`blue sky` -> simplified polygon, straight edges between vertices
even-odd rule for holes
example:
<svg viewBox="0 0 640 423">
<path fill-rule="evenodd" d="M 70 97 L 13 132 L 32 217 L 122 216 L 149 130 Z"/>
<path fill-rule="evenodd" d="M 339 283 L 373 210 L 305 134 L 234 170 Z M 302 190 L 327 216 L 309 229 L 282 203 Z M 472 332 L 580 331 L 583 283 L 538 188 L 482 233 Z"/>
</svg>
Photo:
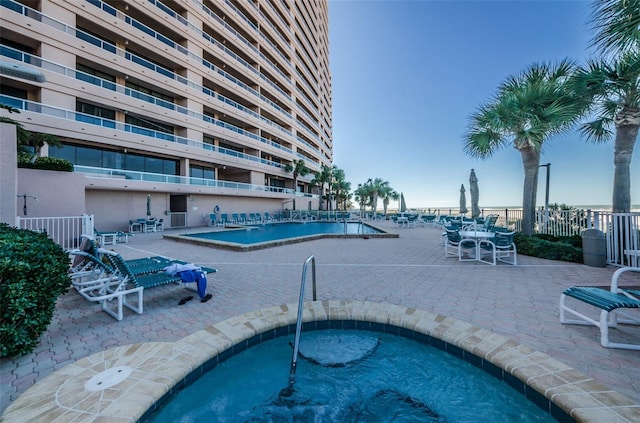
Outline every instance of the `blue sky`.
<svg viewBox="0 0 640 423">
<path fill-rule="evenodd" d="M 479 181 L 480 207 L 503 206 L 521 206 L 524 175 L 520 153 L 509 145 L 485 160 L 468 157 L 463 150 L 463 138 L 470 116 L 479 105 L 491 99 L 503 79 L 520 72 L 533 63 L 556 62 L 568 57 L 581 64 L 595 54 L 589 46 L 592 36 L 587 24 L 590 8 L 589 1 L 468 1 L 390 0 L 329 0 L 330 55 L 333 84 L 333 118 L 334 164 L 344 170 L 353 188 L 371 178 L 381 177 L 397 191 L 404 193 L 408 207 L 458 207 L 461 183 L 468 190 L 470 169 L 474 168 Z M 576 132 L 547 140 L 540 163 L 551 163 L 550 202 L 574 205 L 611 205 L 613 179 L 613 141 L 598 145 L 584 141 Z M 640 202 L 640 149 L 637 142 L 632 165 L 632 205 Z M 540 168 L 537 203 L 544 205 L 546 169 Z"/>
</svg>

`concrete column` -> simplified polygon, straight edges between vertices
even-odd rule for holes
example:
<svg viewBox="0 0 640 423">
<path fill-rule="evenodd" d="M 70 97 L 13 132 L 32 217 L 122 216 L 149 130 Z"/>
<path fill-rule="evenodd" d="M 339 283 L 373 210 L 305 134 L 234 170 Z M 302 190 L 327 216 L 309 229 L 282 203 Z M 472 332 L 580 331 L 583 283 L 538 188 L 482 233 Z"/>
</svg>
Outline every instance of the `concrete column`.
<svg viewBox="0 0 640 423">
<path fill-rule="evenodd" d="M 17 140 L 16 125 L 8 123 L 0 123 L 0 222 L 15 226 L 17 205 Z"/>
</svg>

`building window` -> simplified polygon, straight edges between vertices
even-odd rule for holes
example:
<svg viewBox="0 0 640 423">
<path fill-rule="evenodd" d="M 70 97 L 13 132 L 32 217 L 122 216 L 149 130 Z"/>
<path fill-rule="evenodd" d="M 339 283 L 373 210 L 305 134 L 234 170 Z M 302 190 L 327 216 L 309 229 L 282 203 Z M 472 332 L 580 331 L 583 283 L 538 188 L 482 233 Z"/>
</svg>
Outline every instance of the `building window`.
<svg viewBox="0 0 640 423">
<path fill-rule="evenodd" d="M 190 165 L 190 177 L 208 179 L 215 180 L 215 169 L 196 165 Z"/>
<path fill-rule="evenodd" d="M 102 168 L 124 170 L 170 175 L 175 176 L 179 176 L 179 162 L 176 160 L 160 158 L 116 151 L 87 146 L 78 146 L 65 144 L 61 147 L 50 147 L 49 151 L 49 155 L 53 157 L 65 159 L 75 165 L 97 167 Z"/>
</svg>

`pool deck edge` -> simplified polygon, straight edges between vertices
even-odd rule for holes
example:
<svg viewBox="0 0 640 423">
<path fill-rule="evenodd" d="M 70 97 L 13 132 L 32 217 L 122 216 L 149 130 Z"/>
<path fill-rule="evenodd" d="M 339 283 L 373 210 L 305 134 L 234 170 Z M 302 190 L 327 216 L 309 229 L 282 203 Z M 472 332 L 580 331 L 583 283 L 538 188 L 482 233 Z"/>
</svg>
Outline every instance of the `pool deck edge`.
<svg viewBox="0 0 640 423">
<path fill-rule="evenodd" d="M 0 420 L 7 423 L 30 421 L 70 421 L 76 418 L 91 416 L 90 420 L 101 418 L 113 422 L 135 422 L 175 387 L 179 387 L 195 371 L 223 352 L 262 333 L 295 324 L 297 313 L 297 304 L 286 304 L 253 311 L 224 320 L 192 334 L 176 342 L 153 342 L 116 347 L 81 359 L 49 375 L 31 387 L 10 404 Z M 640 421 L 640 405 L 576 370 L 544 354 L 487 329 L 482 329 L 460 320 L 427 311 L 394 304 L 364 301 L 331 300 L 304 303 L 303 322 L 330 320 L 354 320 L 393 326 L 433 337 L 490 362 L 549 400 L 579 423 L 604 422 L 629 422 Z M 103 372 L 118 366 L 132 367 L 132 374 L 120 383 L 98 392 L 87 390 L 87 382 Z"/>
</svg>

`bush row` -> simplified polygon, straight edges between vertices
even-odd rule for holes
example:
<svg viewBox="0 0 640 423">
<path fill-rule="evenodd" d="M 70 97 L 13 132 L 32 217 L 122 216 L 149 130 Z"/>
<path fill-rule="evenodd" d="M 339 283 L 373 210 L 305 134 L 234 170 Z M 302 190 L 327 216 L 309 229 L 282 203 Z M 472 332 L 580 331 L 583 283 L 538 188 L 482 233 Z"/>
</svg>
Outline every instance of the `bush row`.
<svg viewBox="0 0 640 423">
<path fill-rule="evenodd" d="M 45 170 L 49 170 L 73 172 L 73 164 L 67 160 L 53 157 L 38 157 L 32 162 L 33 155 L 22 153 L 18 155 L 18 168 L 27 168 Z"/>
<path fill-rule="evenodd" d="M 47 328 L 52 319 L 57 298 L 68 291 L 70 284 L 68 273 L 69 267 L 69 256 L 62 248 L 44 234 L 32 231 L 13 228 L 5 224 L 0 224 L 0 357 L 11 357 L 31 352 L 38 344 L 40 336 Z"/>
<path fill-rule="evenodd" d="M 571 262 L 579 263 L 583 263 L 582 241 L 580 236 L 564 237 L 557 237 L 550 235 L 540 234 L 536 234 L 532 236 L 526 236 L 521 233 L 516 233 L 514 239 L 518 253 L 525 255 L 547 259 Z"/>
</svg>

